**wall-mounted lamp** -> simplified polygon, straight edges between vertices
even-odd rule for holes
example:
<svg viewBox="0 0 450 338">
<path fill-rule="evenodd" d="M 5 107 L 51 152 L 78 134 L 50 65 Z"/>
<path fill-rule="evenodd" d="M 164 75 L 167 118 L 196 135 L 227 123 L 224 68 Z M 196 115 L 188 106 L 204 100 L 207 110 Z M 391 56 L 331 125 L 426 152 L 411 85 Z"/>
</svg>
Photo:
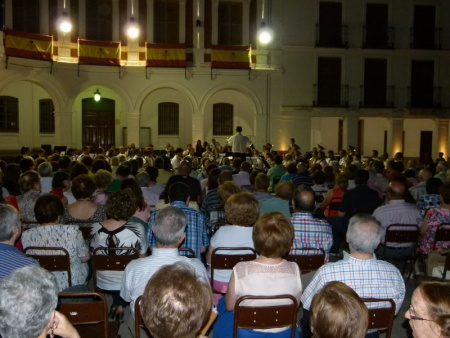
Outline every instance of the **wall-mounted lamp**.
<svg viewBox="0 0 450 338">
<path fill-rule="evenodd" d="M 98 88 L 97 89 L 94 93 L 94 100 L 97 102 L 99 102 L 101 98 L 101 94 Z"/>
<path fill-rule="evenodd" d="M 258 32 L 258 39 L 262 44 L 266 44 L 270 43 L 273 37 L 273 31 L 264 23 L 266 22 L 262 22 L 261 25 L 261 27 Z"/>
<path fill-rule="evenodd" d="M 68 33 L 71 32 L 72 26 L 71 22 L 68 16 L 67 12 L 63 11 L 62 16 L 59 23 L 59 30 L 64 33 Z"/>
<path fill-rule="evenodd" d="M 201 20 L 196 20 L 196 27 L 199 28 L 201 27 Z"/>
<path fill-rule="evenodd" d="M 127 27 L 127 36 L 130 38 L 134 39 L 138 37 L 140 32 L 139 30 L 139 26 L 136 22 L 134 17 L 131 17 L 129 23 Z"/>
</svg>

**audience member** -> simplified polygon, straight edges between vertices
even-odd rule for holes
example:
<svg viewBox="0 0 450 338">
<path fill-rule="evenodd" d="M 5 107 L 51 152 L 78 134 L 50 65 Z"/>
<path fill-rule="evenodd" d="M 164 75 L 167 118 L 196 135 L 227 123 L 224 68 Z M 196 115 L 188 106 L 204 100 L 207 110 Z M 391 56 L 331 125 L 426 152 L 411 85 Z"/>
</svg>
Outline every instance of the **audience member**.
<svg viewBox="0 0 450 338">
<path fill-rule="evenodd" d="M 327 283 L 333 281 L 340 281 L 346 284 L 350 287 L 362 298 L 392 298 L 396 305 L 396 314 L 400 310 L 405 294 L 405 286 L 403 278 L 398 269 L 388 262 L 377 260 L 374 252 L 380 242 L 382 235 L 382 228 L 378 222 L 374 217 L 367 215 L 360 214 L 352 217 L 349 223 L 347 233 L 347 240 L 349 245 L 350 253 L 344 252 L 344 259 L 335 263 L 330 263 L 326 264 L 319 269 L 311 282 L 305 290 L 301 300 L 304 308 L 302 323 L 302 330 L 303 338 L 307 338 L 312 337 L 309 328 L 309 312 L 312 299 L 323 287 Z"/>
<path fill-rule="evenodd" d="M 51 337 L 56 336 L 64 338 L 80 338 L 79 334 L 66 317 L 62 314 L 55 310 L 58 302 L 58 289 L 57 284 L 53 275 L 40 267 L 24 267 L 15 271 L 7 277 L 0 281 L 0 335 L 6 338 L 45 338 L 49 333 Z"/>
<path fill-rule="evenodd" d="M 250 185 L 250 181 L 249 177 L 252 167 L 251 169 L 251 164 L 247 162 L 242 162 L 240 166 L 240 170 L 237 174 L 233 175 L 233 181 L 242 189 L 243 186 L 248 186 Z"/>
<path fill-rule="evenodd" d="M 30 222 L 34 222 L 36 220 L 34 212 L 34 206 L 37 200 L 41 194 L 40 192 L 41 188 L 40 179 L 38 173 L 34 171 L 27 171 L 20 176 L 19 181 L 19 185 L 22 192 L 22 195 L 17 196 L 17 200 L 19 211 L 24 218 L 24 221 Z"/>
<path fill-rule="evenodd" d="M 113 182 L 113 176 L 111 172 L 105 169 L 100 169 L 94 174 L 93 179 L 96 186 L 96 189 L 92 196 L 92 201 L 98 206 L 104 206 L 112 192 L 107 191 L 108 186 Z"/>
<path fill-rule="evenodd" d="M 204 282 L 208 282 L 208 277 L 204 266 L 199 259 L 180 256 L 178 249 L 186 237 L 187 216 L 181 209 L 173 206 L 168 206 L 158 212 L 151 229 L 153 235 L 156 240 L 156 246 L 152 248 L 152 255 L 147 257 L 132 261 L 126 267 L 122 282 L 121 291 L 121 297 L 126 301 L 131 303 L 131 308 L 134 313 L 134 302 L 139 296 L 143 294 L 145 286 L 152 275 L 162 266 L 181 261 L 186 263 L 193 267 L 197 276 L 203 278 Z"/>
<path fill-rule="evenodd" d="M 294 185 L 292 181 L 284 181 L 277 184 L 275 190 L 275 195 L 272 199 L 259 201 L 260 215 L 274 211 L 278 211 L 282 213 L 287 217 L 291 218 L 291 213 L 290 206 L 294 192 Z"/>
<path fill-rule="evenodd" d="M 180 262 L 174 264 L 165 266 L 156 272 L 149 281 L 144 291 L 141 303 L 141 311 L 143 320 L 146 326 L 154 338 L 164 338 L 168 337 L 177 338 L 206 338 L 200 335 L 201 330 L 208 320 L 211 312 L 212 300 L 212 295 L 210 287 L 202 280 L 198 278 L 191 267 L 185 263 Z"/>
<path fill-rule="evenodd" d="M 336 203 L 341 204 L 343 196 L 348 186 L 348 179 L 344 173 L 340 173 L 336 175 L 335 184 L 333 188 L 328 190 L 320 207 L 324 210 L 324 217 L 338 217 L 338 210 L 330 209 L 330 203 Z"/>
<path fill-rule="evenodd" d="M 310 311 L 310 317 L 311 331 L 314 337 L 319 338 L 328 338 L 332 337 L 347 338 L 364 338 L 367 332 L 369 315 L 368 310 L 365 304 L 354 290 L 342 282 L 333 281 L 327 283 L 312 299 Z"/>
<path fill-rule="evenodd" d="M 51 191 L 52 189 L 52 178 L 53 174 L 52 165 L 50 162 L 43 162 L 38 166 L 37 170 L 40 177 L 41 189 L 41 193 L 47 193 Z"/>
<path fill-rule="evenodd" d="M 281 155 L 276 155 L 275 158 L 275 166 L 274 166 L 268 170 L 267 174 L 269 178 L 270 182 L 269 189 L 270 193 L 275 191 L 275 186 L 279 181 L 286 171 L 286 169 L 282 164 L 283 159 Z"/>
</svg>

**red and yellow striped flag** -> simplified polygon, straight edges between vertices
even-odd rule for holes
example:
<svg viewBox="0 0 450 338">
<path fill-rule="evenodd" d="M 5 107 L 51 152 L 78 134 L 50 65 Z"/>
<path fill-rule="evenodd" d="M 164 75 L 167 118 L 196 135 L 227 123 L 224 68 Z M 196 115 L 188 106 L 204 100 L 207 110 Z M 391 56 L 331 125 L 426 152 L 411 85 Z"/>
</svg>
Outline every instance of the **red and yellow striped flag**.
<svg viewBox="0 0 450 338">
<path fill-rule="evenodd" d="M 78 39 L 78 50 L 79 64 L 102 65 L 120 66 L 121 50 L 121 41 L 102 41 L 86 40 Z"/>
<path fill-rule="evenodd" d="M 149 67 L 186 67 L 186 44 L 158 44 L 146 43 L 146 65 Z"/>
<path fill-rule="evenodd" d="M 4 44 L 6 56 L 26 58 L 49 61 L 53 61 L 53 36 L 30 33 L 6 29 L 8 30 L 4 30 Z"/>
<path fill-rule="evenodd" d="M 215 45 L 211 47 L 211 68 L 220 68 L 243 69 L 248 69 L 252 67 L 251 60 L 251 46 L 225 46 Z"/>
</svg>

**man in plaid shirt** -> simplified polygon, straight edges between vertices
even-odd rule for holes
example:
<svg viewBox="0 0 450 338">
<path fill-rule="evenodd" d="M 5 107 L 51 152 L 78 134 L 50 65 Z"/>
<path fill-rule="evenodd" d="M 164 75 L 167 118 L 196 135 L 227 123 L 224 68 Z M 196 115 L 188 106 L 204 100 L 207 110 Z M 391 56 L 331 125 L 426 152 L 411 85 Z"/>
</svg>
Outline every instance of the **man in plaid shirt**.
<svg viewBox="0 0 450 338">
<path fill-rule="evenodd" d="M 315 194 L 311 187 L 302 185 L 297 188 L 294 195 L 293 204 L 294 212 L 291 219 L 294 229 L 294 238 L 293 247 L 291 251 L 292 254 L 302 254 L 296 249 L 303 248 L 314 248 L 323 249 L 326 254 L 325 262 L 328 262 L 329 253 L 333 240 L 331 225 L 325 220 L 314 218 L 313 213 L 315 205 Z"/>
<path fill-rule="evenodd" d="M 362 298 L 391 298 L 396 304 L 396 314 L 400 310 L 405 294 L 405 287 L 403 277 L 397 268 L 388 262 L 377 260 L 374 252 L 380 242 L 383 231 L 378 221 L 372 216 L 359 214 L 350 219 L 346 236 L 349 244 L 350 254 L 345 252 L 343 260 L 333 263 L 329 263 L 323 266 L 318 270 L 310 284 L 305 290 L 301 298 L 304 310 L 302 321 L 302 338 L 312 337 L 309 327 L 309 311 L 312 300 L 315 294 L 319 292 L 326 283 L 333 281 L 340 281 L 346 284 L 350 287 Z M 378 332 L 368 333 L 367 337 L 378 337 Z"/>
</svg>

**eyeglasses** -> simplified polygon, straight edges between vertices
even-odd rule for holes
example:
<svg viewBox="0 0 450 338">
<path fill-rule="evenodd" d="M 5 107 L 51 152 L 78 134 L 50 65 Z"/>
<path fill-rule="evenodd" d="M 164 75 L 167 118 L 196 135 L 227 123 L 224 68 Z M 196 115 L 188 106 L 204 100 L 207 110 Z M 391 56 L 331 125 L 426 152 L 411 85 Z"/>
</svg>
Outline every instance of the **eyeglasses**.
<svg viewBox="0 0 450 338">
<path fill-rule="evenodd" d="M 427 321 L 433 321 L 433 320 L 420 317 L 413 315 L 414 311 L 414 310 L 412 306 L 412 304 L 409 308 L 410 320 L 414 320 Z"/>
</svg>

